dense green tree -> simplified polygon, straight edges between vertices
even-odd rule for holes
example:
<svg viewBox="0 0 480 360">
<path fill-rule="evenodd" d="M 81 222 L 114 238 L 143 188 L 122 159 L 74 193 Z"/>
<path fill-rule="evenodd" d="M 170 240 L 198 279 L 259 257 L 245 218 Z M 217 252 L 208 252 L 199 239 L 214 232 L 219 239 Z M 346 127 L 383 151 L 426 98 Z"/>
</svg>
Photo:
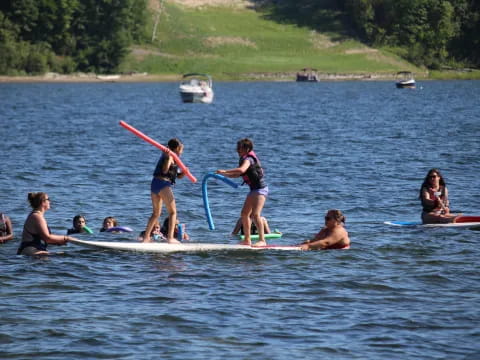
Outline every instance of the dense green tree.
<svg viewBox="0 0 480 360">
<path fill-rule="evenodd" d="M 327 0 L 272 0 L 273 18 L 310 26 L 317 29 L 324 30 L 331 25 L 328 21 L 330 13 L 330 19 L 340 20 L 344 21 L 343 28 L 351 30 L 351 35 L 357 37 L 370 45 L 377 46 L 388 45 L 397 48 L 403 48 L 402 54 L 409 60 L 417 64 L 435 68 L 452 61 L 459 60 L 480 67 L 480 2 L 476 0 L 342 0 L 335 1 Z M 330 27 L 332 31 L 337 29 Z"/>
<path fill-rule="evenodd" d="M 480 67 L 480 2 L 473 0 L 458 0 L 452 4 L 454 4 L 455 14 L 458 26 L 460 30 L 455 38 L 449 45 L 449 49 L 450 53 L 454 54 L 456 58 L 464 63 L 468 66 Z"/>
<path fill-rule="evenodd" d="M 113 73 L 128 52 L 128 48 L 132 41 L 141 41 L 144 36 L 146 20 L 146 0 L 3 0 L 0 4 L 0 73 L 7 73 L 12 71 L 34 73 L 50 70 L 59 71 L 70 71 L 74 70 Z"/>
<path fill-rule="evenodd" d="M 15 69 L 16 69 L 16 60 L 17 62 L 16 50 L 18 35 L 18 28 L 6 17 L 2 11 L 0 11 L 0 74 L 6 74 Z"/>
<path fill-rule="evenodd" d="M 129 45 L 133 42 L 142 42 L 146 38 L 147 0 L 1 0 L 0 5 L 0 73 L 36 73 L 50 70 L 64 72 L 79 71 L 91 71 L 105 73 L 114 72 L 128 52 Z M 318 30 L 343 34 L 347 32 L 373 46 L 389 46 L 399 49 L 401 54 L 414 63 L 434 68 L 454 62 L 480 67 L 480 2 L 476 0 L 266 0 L 258 1 L 267 5 L 270 18 L 282 22 L 294 23 Z"/>
<path fill-rule="evenodd" d="M 74 55 L 81 71 L 90 71 L 109 72 L 114 71 L 127 51 L 128 41 L 127 28 L 123 25 L 126 21 L 128 16 L 124 5 L 129 5 L 129 0 L 81 0 L 79 15 L 74 22 L 74 31 L 76 43 L 76 51 Z"/>
</svg>

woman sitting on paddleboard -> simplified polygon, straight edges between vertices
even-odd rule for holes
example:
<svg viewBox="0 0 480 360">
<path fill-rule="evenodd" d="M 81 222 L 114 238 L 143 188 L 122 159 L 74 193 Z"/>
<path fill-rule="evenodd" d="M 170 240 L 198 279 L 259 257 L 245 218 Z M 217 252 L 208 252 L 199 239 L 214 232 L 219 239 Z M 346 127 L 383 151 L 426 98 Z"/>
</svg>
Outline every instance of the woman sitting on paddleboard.
<svg viewBox="0 0 480 360">
<path fill-rule="evenodd" d="M 47 194 L 43 192 L 39 192 L 37 193 L 28 193 L 28 200 L 33 210 L 28 216 L 25 222 L 22 235 L 22 241 L 17 252 L 18 255 L 27 255 L 31 256 L 36 255 L 45 255 L 49 254 L 47 250 L 48 244 L 60 245 L 64 245 L 74 237 L 51 234 L 46 220 L 44 217 L 45 212 L 50 209 L 50 200 Z"/>
<path fill-rule="evenodd" d="M 448 192 L 445 181 L 443 177 L 438 169 L 431 169 L 427 174 L 422 184 L 419 197 L 422 203 L 423 209 L 421 217 L 424 224 L 445 223 L 453 223 L 460 214 L 451 214 L 449 207 Z"/>
<path fill-rule="evenodd" d="M 249 185 L 250 190 L 244 203 L 241 213 L 242 222 L 245 240 L 240 244 L 251 245 L 250 231 L 251 225 L 251 221 L 253 220 L 258 230 L 259 236 L 259 241 L 254 245 L 259 246 L 266 245 L 264 234 L 264 227 L 261 218 L 261 213 L 268 195 L 268 187 L 265 182 L 264 177 L 264 173 L 259 160 L 253 150 L 253 142 L 247 138 L 237 141 L 237 152 L 239 156 L 239 167 L 227 170 L 217 170 L 216 173 L 232 178 L 242 177 L 245 183 Z"/>
<path fill-rule="evenodd" d="M 157 163 L 151 184 L 151 197 L 153 210 L 146 227 L 145 234 L 143 242 L 151 242 L 151 232 L 154 225 L 160 216 L 162 207 L 162 203 L 165 203 L 169 216 L 169 225 L 167 239 L 168 243 L 180 243 L 174 236 L 174 231 L 177 213 L 175 200 L 172 187 L 175 183 L 176 177 L 181 178 L 185 175 L 178 171 L 178 167 L 175 163 L 173 157 L 167 153 L 163 153 Z M 179 156 L 182 154 L 184 146 L 177 138 L 169 139 L 168 145 L 168 149 Z"/>
<path fill-rule="evenodd" d="M 345 217 L 340 210 L 333 209 L 328 211 L 325 217 L 325 226 L 315 235 L 313 239 L 307 241 L 300 245 L 303 250 L 315 250 L 322 249 L 320 250 L 337 249 L 348 249 L 350 246 L 350 241 L 348 233 L 344 227 L 345 221 Z"/>
</svg>

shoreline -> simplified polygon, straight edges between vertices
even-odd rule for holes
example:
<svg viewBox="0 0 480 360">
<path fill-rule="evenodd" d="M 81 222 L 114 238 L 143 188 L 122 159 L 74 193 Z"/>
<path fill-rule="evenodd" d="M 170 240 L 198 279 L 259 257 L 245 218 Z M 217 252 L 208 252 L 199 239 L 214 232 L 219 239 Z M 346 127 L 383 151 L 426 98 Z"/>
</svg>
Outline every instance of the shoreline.
<svg viewBox="0 0 480 360">
<path fill-rule="evenodd" d="M 155 75 L 143 73 L 133 74 L 98 75 L 89 73 L 64 74 L 48 73 L 43 75 L 7 76 L 0 76 L 0 83 L 88 83 L 123 82 L 158 82 L 179 81 L 182 76 L 170 75 Z"/>
<path fill-rule="evenodd" d="M 101 75 L 90 73 L 61 74 L 55 73 L 47 73 L 43 75 L 7 76 L 0 75 L 0 83 L 96 83 L 115 82 L 119 83 L 138 82 L 179 82 L 182 78 L 182 74 L 152 74 L 144 73 Z M 296 72 L 281 72 L 273 73 L 259 72 L 257 73 L 243 73 L 239 74 L 227 73 L 219 75 L 212 75 L 218 81 L 236 81 L 240 82 L 259 81 L 296 82 Z M 394 81 L 397 73 L 326 73 L 317 72 L 319 82 L 324 81 Z M 448 72 L 419 73 L 415 75 L 416 80 L 478 80 L 480 76 L 466 76 L 465 72 Z"/>
<path fill-rule="evenodd" d="M 178 82 L 182 80 L 182 75 L 166 74 L 129 74 L 107 75 L 85 74 L 72 74 L 68 75 L 58 74 L 47 74 L 43 75 L 21 76 L 0 76 L 0 83 L 96 83 L 115 82 L 119 83 L 136 82 Z M 232 81 L 236 82 L 263 81 L 292 82 L 296 82 L 296 73 L 245 73 L 243 74 L 225 74 L 218 76 L 213 76 L 218 81 Z M 318 77 L 319 81 L 350 81 L 354 80 L 363 81 L 386 81 L 395 79 L 395 74 L 369 74 L 365 73 L 353 74 L 342 74 L 318 73 Z M 424 76 L 419 77 L 424 79 Z"/>
</svg>

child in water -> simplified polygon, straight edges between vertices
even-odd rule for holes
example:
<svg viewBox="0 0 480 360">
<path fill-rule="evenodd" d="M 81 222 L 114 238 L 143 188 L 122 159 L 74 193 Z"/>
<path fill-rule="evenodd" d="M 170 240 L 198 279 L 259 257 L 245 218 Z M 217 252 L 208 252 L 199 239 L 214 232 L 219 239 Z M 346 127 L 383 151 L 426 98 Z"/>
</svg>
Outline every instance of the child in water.
<svg viewBox="0 0 480 360">
<path fill-rule="evenodd" d="M 3 213 L 0 212 L 0 243 L 4 243 L 14 238 L 13 233 L 13 229 L 12 225 L 11 220 L 8 216 Z"/>
<path fill-rule="evenodd" d="M 190 240 L 189 236 L 186 232 L 186 225 L 184 224 L 179 224 L 178 218 L 177 220 L 176 218 L 176 223 L 174 229 L 174 235 L 179 241 L 178 237 L 179 227 L 180 225 L 182 228 L 182 239 L 180 240 L 184 240 L 186 241 Z M 166 218 L 160 230 L 160 233 L 165 237 L 167 236 L 169 227 L 169 218 Z"/>
<path fill-rule="evenodd" d="M 110 216 L 105 218 L 104 217 L 102 229 L 101 227 L 100 232 L 104 232 L 113 227 L 117 227 L 118 225 L 118 224 L 117 220 L 113 217 Z"/>
<path fill-rule="evenodd" d="M 232 235 L 236 235 L 240 232 L 241 235 L 245 235 L 244 234 L 242 223 L 242 218 L 240 217 L 237 221 L 237 222 L 232 232 Z M 270 234 L 271 232 L 268 222 L 266 218 L 262 216 L 261 219 L 264 229 L 264 234 Z M 254 222 L 252 221 L 251 225 L 251 229 L 250 233 L 251 235 L 258 234 L 258 230 L 256 227 Z"/>
<path fill-rule="evenodd" d="M 150 236 L 153 240 L 158 241 L 166 241 L 166 237 L 161 233 L 161 229 L 160 225 L 158 221 L 156 221 L 152 229 Z M 142 231 L 139 236 L 138 239 L 139 241 L 143 241 L 145 236 L 145 231 Z"/>
<path fill-rule="evenodd" d="M 86 233 L 89 232 L 85 229 L 86 225 L 86 218 L 82 215 L 76 215 L 73 219 L 73 228 L 67 230 L 67 235 L 79 233 Z"/>
</svg>

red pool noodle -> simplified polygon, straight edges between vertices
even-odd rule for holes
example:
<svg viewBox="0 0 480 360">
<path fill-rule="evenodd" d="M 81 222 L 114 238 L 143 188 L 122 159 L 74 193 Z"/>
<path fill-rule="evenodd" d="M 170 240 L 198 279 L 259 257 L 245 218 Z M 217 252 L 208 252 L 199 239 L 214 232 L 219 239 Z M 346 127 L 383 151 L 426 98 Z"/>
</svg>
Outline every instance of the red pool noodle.
<svg viewBox="0 0 480 360">
<path fill-rule="evenodd" d="M 176 164 L 180 167 L 183 172 L 194 184 L 198 180 L 192 175 L 187 167 L 183 163 L 177 155 L 167 147 L 157 142 L 125 122 L 120 120 L 120 125 L 145 141 L 158 148 L 163 151 L 163 152 L 172 156 Z"/>
</svg>

